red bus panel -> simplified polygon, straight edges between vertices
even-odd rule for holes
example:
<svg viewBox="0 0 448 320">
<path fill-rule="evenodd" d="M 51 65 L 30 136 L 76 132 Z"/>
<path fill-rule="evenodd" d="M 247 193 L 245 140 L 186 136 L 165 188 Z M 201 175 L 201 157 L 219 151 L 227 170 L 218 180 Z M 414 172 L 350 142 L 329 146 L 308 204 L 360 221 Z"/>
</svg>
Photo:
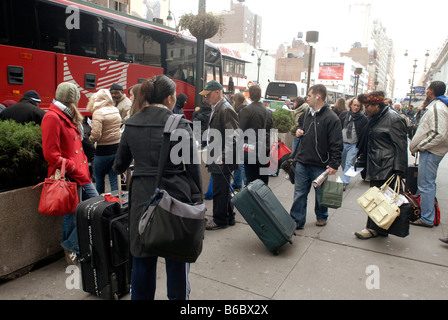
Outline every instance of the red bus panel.
<svg viewBox="0 0 448 320">
<path fill-rule="evenodd" d="M 37 50 L 0 45 L 0 102 L 11 99 L 18 102 L 28 90 L 34 90 L 38 92 L 42 101 L 40 105 L 41 108 L 48 108 L 54 97 L 56 86 L 56 53 Z M 10 84 L 8 81 L 8 67 L 19 67 L 24 72 L 20 74 L 16 74 L 14 78 L 21 78 L 24 84 Z"/>
<path fill-rule="evenodd" d="M 158 67 L 153 67 L 142 65 L 131 64 L 112 60 L 94 59 L 85 57 L 63 54 L 57 54 L 57 83 L 66 82 L 72 82 L 77 86 L 81 93 L 81 98 L 79 104 L 79 108 L 82 113 L 86 114 L 85 110 L 89 99 L 91 95 L 101 89 L 109 89 L 113 83 L 117 83 L 123 87 L 125 94 L 128 88 L 138 83 L 140 79 L 144 79 L 151 78 L 156 75 L 163 73 L 163 69 Z M 93 83 L 86 79 L 94 79 L 93 84 L 96 87 L 93 89 L 88 86 Z"/>
</svg>

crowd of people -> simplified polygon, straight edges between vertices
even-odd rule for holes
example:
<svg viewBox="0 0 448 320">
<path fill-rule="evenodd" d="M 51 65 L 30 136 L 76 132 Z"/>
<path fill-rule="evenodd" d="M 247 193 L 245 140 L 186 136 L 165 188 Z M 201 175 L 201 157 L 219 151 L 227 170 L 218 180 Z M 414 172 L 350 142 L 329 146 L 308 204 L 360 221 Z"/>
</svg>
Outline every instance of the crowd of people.
<svg viewBox="0 0 448 320">
<path fill-rule="evenodd" d="M 58 85 L 54 99 L 46 113 L 39 108 L 40 96 L 36 91 L 28 91 L 18 103 L 9 102 L 0 114 L 2 120 L 12 119 L 21 123 L 33 121 L 41 126 L 43 154 L 49 166 L 48 175 L 52 175 L 61 165 L 62 159 L 67 159 L 67 177 L 78 184 L 78 196 L 80 201 L 105 193 L 105 176 L 109 176 L 110 190 L 117 190 L 117 176 L 127 171 L 132 162 L 134 166 L 130 187 L 129 207 L 130 217 L 130 247 L 132 256 L 131 299 L 155 299 L 157 257 L 145 253 L 139 239 L 138 224 L 148 197 L 154 193 L 164 124 L 172 113 L 182 114 L 188 97 L 183 93 L 177 93 L 175 82 L 166 76 L 160 75 L 128 88 L 127 97 L 122 86 L 114 83 L 109 90 L 101 89 L 90 96 L 88 109 L 92 114 L 91 121 L 85 121 L 78 108 L 80 93 L 76 85 L 65 81 Z M 448 101 L 445 83 L 434 80 L 427 89 L 427 100 L 417 112 L 411 107 L 406 111 L 378 91 L 360 95 L 347 101 L 339 99 L 333 109 L 327 104 L 327 88 L 320 84 L 312 86 L 305 97 L 298 97 L 285 103 L 284 109 L 290 110 L 293 123 L 290 131 L 294 138 L 292 153 L 295 161 L 294 198 L 290 213 L 298 229 L 304 229 L 306 221 L 308 197 L 313 181 L 325 171 L 334 176 L 341 165 L 344 192 L 351 182 L 347 173 L 350 168 L 363 168 L 364 179 L 370 181 L 370 186 L 381 186 L 393 175 L 405 178 L 408 165 L 408 148 L 413 155 L 419 155 L 418 193 L 421 197 L 421 218 L 412 224 L 432 228 L 435 214 L 436 178 L 439 164 L 448 150 Z M 269 184 L 269 176 L 264 169 L 269 165 L 263 160 L 269 156 L 272 144 L 269 133 L 273 125 L 273 115 L 261 102 L 261 87 L 253 84 L 249 89 L 247 98 L 242 92 L 226 97 L 222 85 L 216 81 L 209 81 L 200 93 L 204 99 L 191 118 L 199 123 L 200 131 L 194 132 L 190 121 L 183 119 L 178 126 L 187 132 L 190 152 L 183 156 L 181 163 L 175 163 L 170 159 L 166 165 L 162 180 L 162 187 L 180 201 L 192 203 L 195 190 L 203 194 L 201 168 L 193 159 L 200 148 L 209 148 L 207 169 L 210 173 L 213 204 L 212 218 L 205 227 L 211 231 L 235 226 L 235 213 L 230 194 L 257 179 Z M 167 285 L 169 299 L 189 299 L 189 264 L 166 259 Z M 74 263 L 79 252 L 75 217 L 75 213 L 64 215 L 62 244 L 68 260 Z M 319 194 L 321 190 L 318 186 L 315 190 L 315 204 L 316 226 L 323 227 L 328 223 L 328 208 L 320 205 Z M 371 228 L 373 222 L 369 218 L 366 227 L 355 233 L 356 237 L 363 240 L 386 235 Z M 89 161 L 92 157 L 93 170 L 96 184 L 92 183 Z M 252 129 L 255 139 L 245 134 Z M 170 150 L 178 143 L 172 140 Z"/>
</svg>

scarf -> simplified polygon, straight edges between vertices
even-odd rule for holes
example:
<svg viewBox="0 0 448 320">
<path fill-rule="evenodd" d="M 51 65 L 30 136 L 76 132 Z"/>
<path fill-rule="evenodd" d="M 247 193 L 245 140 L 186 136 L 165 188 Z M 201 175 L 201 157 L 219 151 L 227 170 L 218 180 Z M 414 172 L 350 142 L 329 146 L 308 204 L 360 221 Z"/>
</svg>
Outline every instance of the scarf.
<svg viewBox="0 0 448 320">
<path fill-rule="evenodd" d="M 357 121 L 362 115 L 361 111 L 354 113 L 350 110 L 346 116 L 344 120 L 343 129 L 347 129 L 346 134 L 347 134 L 347 138 L 351 139 L 353 130 L 354 121 Z"/>
<path fill-rule="evenodd" d="M 72 122 L 73 120 L 73 119 L 75 115 L 75 111 L 66 106 L 62 103 L 61 102 L 54 99 L 53 102 L 53 104 L 59 108 Z M 84 129 L 81 123 L 78 127 L 78 129 L 80 132 L 82 138 L 84 135 Z"/>
</svg>

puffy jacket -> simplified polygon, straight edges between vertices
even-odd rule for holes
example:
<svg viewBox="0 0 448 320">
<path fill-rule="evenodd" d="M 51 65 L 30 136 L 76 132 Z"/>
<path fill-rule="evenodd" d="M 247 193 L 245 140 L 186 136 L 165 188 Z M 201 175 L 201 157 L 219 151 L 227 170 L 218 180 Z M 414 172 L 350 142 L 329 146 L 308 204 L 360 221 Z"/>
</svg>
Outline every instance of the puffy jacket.
<svg viewBox="0 0 448 320">
<path fill-rule="evenodd" d="M 407 141 L 407 135 L 406 124 L 403 118 L 394 111 L 389 109 L 388 107 L 384 107 L 379 113 L 370 118 L 370 122 L 364 134 L 368 135 L 361 140 L 367 141 L 367 145 L 359 148 L 360 152 L 356 166 L 366 168 L 366 180 L 387 180 L 392 174 L 396 172 L 404 175 L 407 169 L 408 162 Z"/>
<path fill-rule="evenodd" d="M 42 121 L 41 125 L 43 154 L 49 165 L 48 172 L 48 176 L 54 173 L 56 169 L 60 168 L 59 157 L 67 159 L 67 176 L 76 181 L 78 185 L 83 185 L 91 182 L 88 163 L 82 144 L 82 135 L 80 131 L 70 119 L 55 105 L 51 104 Z"/>
<path fill-rule="evenodd" d="M 426 107 L 426 111 L 420 121 L 416 132 L 409 146 L 411 152 L 415 153 L 418 151 L 428 151 L 439 156 L 444 156 L 448 151 L 448 107 L 442 102 L 438 100 L 434 100 Z"/>
<path fill-rule="evenodd" d="M 115 106 L 112 98 L 108 90 L 101 89 L 91 97 L 88 106 L 88 110 L 92 112 L 92 128 L 89 140 L 93 142 L 97 142 L 97 145 L 104 145 L 119 144 L 121 136 L 120 128 L 122 121 L 119 111 Z"/>
</svg>

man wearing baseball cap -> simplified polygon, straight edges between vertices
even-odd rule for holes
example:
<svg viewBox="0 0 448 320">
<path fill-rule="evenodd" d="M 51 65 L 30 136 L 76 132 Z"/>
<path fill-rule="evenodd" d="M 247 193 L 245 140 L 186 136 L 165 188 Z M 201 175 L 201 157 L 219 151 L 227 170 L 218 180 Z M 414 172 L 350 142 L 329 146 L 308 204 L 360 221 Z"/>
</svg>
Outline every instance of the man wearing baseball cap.
<svg viewBox="0 0 448 320">
<path fill-rule="evenodd" d="M 229 185 L 231 172 L 239 167 L 236 157 L 236 147 L 238 123 L 238 116 L 223 94 L 223 87 L 219 82 L 212 80 L 206 84 L 204 90 L 200 92 L 210 104 L 212 110 L 207 131 L 205 132 L 208 151 L 207 167 L 212 176 L 213 184 L 213 221 L 209 222 L 206 227 L 207 230 L 215 230 L 224 228 L 235 225 L 235 215 L 233 205 L 230 200 L 230 192 Z M 220 139 L 217 139 L 217 134 L 220 134 Z"/>
<path fill-rule="evenodd" d="M 26 92 L 22 98 L 18 103 L 11 106 L 5 109 L 0 115 L 0 120 L 8 120 L 10 119 L 23 124 L 29 122 L 34 122 L 39 125 L 41 124 L 43 116 L 45 115 L 45 111 L 39 108 L 39 106 L 41 99 L 38 93 L 34 89 Z"/>
</svg>

